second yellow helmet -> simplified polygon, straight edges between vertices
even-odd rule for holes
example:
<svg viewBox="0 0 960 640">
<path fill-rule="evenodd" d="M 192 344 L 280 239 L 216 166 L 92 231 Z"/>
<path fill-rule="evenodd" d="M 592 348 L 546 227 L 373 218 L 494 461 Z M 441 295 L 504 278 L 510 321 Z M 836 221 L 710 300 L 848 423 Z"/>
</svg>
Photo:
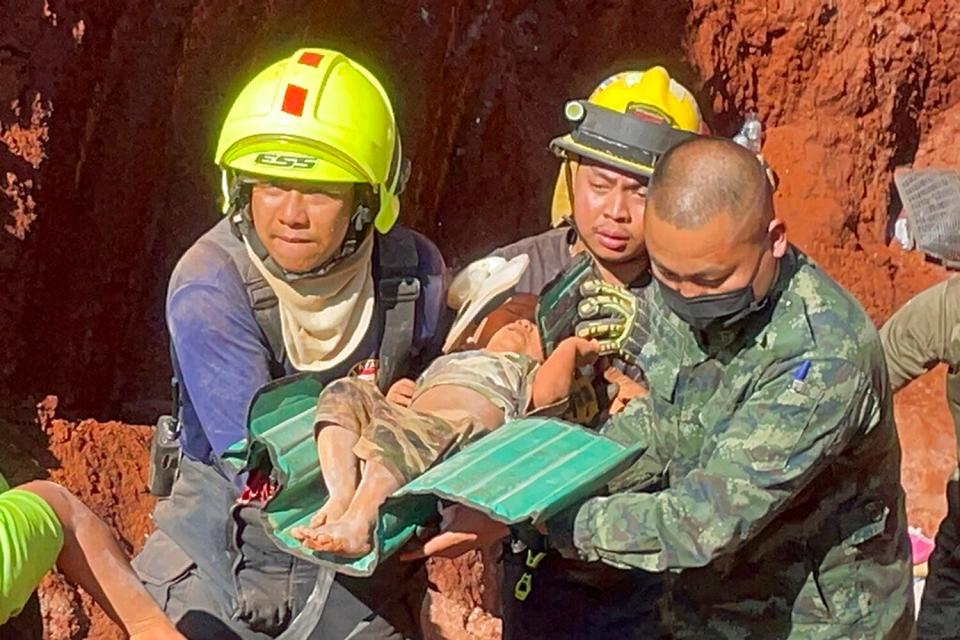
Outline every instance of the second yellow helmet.
<svg viewBox="0 0 960 640">
<path fill-rule="evenodd" d="M 587 107 L 594 106 L 603 110 L 631 116 L 645 122 L 661 125 L 680 131 L 696 134 L 708 132 L 696 100 L 690 91 L 671 77 L 664 67 L 656 66 L 644 71 L 638 70 L 624 71 L 609 77 L 597 86 L 586 101 Z M 644 176 L 650 176 L 658 150 L 650 149 L 645 160 L 628 160 L 595 143 L 576 135 L 575 131 L 551 141 L 550 148 L 564 160 L 555 186 L 551 210 L 551 223 L 557 227 L 572 211 L 572 192 L 566 176 L 573 174 L 581 156 Z M 570 118 L 571 111 L 577 111 L 577 103 L 568 103 L 568 119 L 578 122 L 583 117 Z M 630 146 L 644 143 L 634 140 L 615 140 L 611 143 Z"/>
</svg>

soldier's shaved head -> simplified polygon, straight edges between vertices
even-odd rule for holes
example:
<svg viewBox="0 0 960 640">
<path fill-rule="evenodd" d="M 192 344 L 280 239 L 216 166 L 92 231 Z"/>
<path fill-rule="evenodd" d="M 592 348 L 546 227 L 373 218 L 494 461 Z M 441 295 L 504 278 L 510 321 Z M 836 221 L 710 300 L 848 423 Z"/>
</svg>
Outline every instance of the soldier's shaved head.
<svg viewBox="0 0 960 640">
<path fill-rule="evenodd" d="M 648 191 L 648 211 L 661 220 L 681 229 L 697 229 L 719 214 L 727 214 L 735 221 L 739 232 L 748 234 L 763 233 L 773 216 L 772 190 L 764 169 L 754 154 L 730 140 L 708 137 L 697 137 L 680 144 L 668 151 L 657 163 Z"/>
<path fill-rule="evenodd" d="M 785 224 L 774 216 L 771 187 L 762 164 L 754 154 L 733 142 L 717 138 L 698 137 L 676 146 L 658 161 L 649 187 L 645 221 L 645 240 L 653 274 L 663 285 L 687 298 L 738 291 L 751 286 L 754 300 L 761 300 L 770 289 L 778 272 L 778 262 L 788 249 Z"/>
</svg>

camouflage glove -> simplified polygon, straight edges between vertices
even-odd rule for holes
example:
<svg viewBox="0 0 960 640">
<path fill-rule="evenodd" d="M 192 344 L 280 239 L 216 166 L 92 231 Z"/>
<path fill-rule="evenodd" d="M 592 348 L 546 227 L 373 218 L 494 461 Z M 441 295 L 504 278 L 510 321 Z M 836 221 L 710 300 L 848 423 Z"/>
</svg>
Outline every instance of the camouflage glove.
<svg viewBox="0 0 960 640">
<path fill-rule="evenodd" d="M 583 338 L 599 340 L 600 355 L 617 355 L 627 363 L 636 365 L 641 350 L 649 336 L 649 331 L 647 315 L 642 301 L 627 289 L 598 280 L 589 280 L 580 285 L 580 292 L 583 297 L 578 306 L 578 317 L 582 320 L 576 326 L 576 335 Z"/>
</svg>

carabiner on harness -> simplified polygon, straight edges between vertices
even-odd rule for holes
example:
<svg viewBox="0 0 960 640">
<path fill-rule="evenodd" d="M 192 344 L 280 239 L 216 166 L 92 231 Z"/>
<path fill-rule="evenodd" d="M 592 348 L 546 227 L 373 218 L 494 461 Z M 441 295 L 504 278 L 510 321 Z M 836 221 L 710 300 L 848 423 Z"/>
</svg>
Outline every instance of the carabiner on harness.
<svg viewBox="0 0 960 640">
<path fill-rule="evenodd" d="M 514 590 L 514 595 L 517 600 L 522 602 L 526 600 L 532 590 L 532 578 L 533 572 L 547 554 L 544 552 L 539 552 L 535 553 L 531 550 L 527 548 L 525 564 L 526 569 L 515 585 Z"/>
</svg>

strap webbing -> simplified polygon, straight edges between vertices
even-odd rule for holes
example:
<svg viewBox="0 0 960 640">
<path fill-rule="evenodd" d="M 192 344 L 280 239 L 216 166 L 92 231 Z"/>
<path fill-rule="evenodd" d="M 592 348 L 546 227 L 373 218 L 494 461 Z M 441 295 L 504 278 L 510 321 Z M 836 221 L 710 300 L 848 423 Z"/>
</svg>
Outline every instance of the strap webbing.
<svg viewBox="0 0 960 640">
<path fill-rule="evenodd" d="M 381 235 L 378 250 L 379 281 L 378 286 L 378 302 L 383 315 L 382 325 L 383 329 L 380 348 L 380 369 L 378 375 L 378 386 L 385 392 L 395 379 L 405 371 L 414 337 L 416 302 L 420 295 L 420 282 L 417 277 L 418 257 L 414 237 L 408 234 Z"/>
</svg>

